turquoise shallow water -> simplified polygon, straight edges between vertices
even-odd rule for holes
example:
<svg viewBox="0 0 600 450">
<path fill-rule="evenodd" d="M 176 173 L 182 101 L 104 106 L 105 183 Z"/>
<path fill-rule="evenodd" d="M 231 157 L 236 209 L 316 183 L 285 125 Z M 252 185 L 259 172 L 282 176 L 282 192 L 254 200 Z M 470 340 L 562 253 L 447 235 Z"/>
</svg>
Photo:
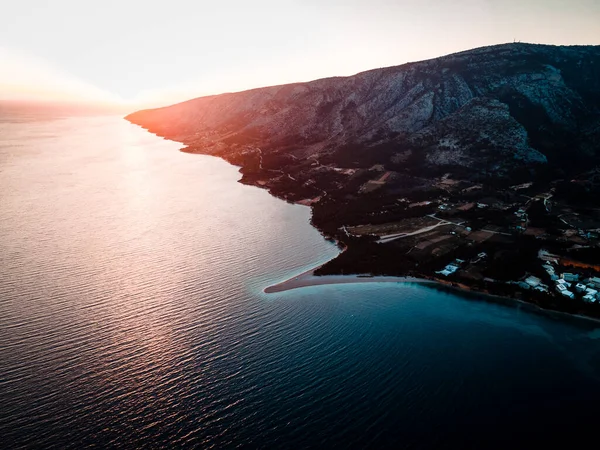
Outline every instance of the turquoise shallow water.
<svg viewBox="0 0 600 450">
<path fill-rule="evenodd" d="M 266 191 L 238 184 L 237 169 L 218 159 L 177 152 L 179 145 L 155 137 L 117 117 L 12 118 L 0 120 L 0 428 L 1 448 L 84 448 L 93 446 L 119 448 L 224 448 L 393 447 L 408 448 L 516 448 L 550 445 L 559 437 L 578 439 L 597 428 L 597 407 L 600 396 L 600 332 L 593 327 L 528 313 L 521 309 L 472 299 L 415 284 L 369 284 L 313 287 L 267 295 L 261 289 L 334 256 L 338 251 L 309 226 L 309 209 L 272 198 Z"/>
</svg>

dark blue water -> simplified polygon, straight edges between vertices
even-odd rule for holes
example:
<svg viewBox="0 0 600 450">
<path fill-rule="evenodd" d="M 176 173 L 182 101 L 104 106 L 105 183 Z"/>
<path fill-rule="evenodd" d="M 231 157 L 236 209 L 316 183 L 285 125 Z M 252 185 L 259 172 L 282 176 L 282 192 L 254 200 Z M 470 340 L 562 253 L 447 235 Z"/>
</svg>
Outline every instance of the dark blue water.
<svg viewBox="0 0 600 450">
<path fill-rule="evenodd" d="M 309 209 L 275 200 L 264 191 L 238 184 L 236 169 L 219 160 L 177 152 L 178 145 L 157 138 L 117 118 L 29 119 L 3 121 L 0 127 L 0 448 L 293 448 L 326 447 L 367 448 L 541 448 L 566 438 L 572 445 L 597 429 L 600 400 L 600 331 L 591 326 L 525 312 L 518 308 L 470 299 L 419 285 L 373 284 L 314 287 L 267 295 L 261 289 L 335 255 L 337 250 L 308 225 Z"/>
</svg>

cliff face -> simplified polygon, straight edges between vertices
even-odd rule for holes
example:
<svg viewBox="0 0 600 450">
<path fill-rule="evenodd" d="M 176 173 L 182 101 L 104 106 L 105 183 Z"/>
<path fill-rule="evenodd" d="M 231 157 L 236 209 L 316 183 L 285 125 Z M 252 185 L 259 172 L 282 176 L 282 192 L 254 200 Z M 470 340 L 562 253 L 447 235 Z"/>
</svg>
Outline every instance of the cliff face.
<svg viewBox="0 0 600 450">
<path fill-rule="evenodd" d="M 364 72 L 351 77 L 326 79 L 200 98 L 164 108 L 142 111 L 129 115 L 127 119 L 160 135 L 186 143 L 194 151 L 224 156 L 248 148 L 260 147 L 264 153 L 303 159 L 310 156 L 323 157 L 339 166 L 359 167 L 374 159 L 383 164 L 402 161 L 417 168 L 446 170 L 454 168 L 482 170 L 495 176 L 509 176 L 513 168 L 534 168 L 544 164 L 572 166 L 600 155 L 600 46 L 561 47 L 515 43 L 476 49 L 431 60 Z"/>
</svg>

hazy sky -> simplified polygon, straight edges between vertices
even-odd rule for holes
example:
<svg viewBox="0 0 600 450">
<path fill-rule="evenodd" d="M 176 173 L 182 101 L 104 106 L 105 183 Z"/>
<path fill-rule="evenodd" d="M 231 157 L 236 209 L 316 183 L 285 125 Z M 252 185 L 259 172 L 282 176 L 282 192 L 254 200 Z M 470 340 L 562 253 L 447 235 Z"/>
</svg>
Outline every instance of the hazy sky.
<svg viewBox="0 0 600 450">
<path fill-rule="evenodd" d="M 336 75 L 348 75 L 364 70 L 424 59 L 479 46 L 514 41 L 557 44 L 600 44 L 600 0 L 259 0 L 251 1 L 229 0 L 144 0 L 4 0 L 0 16 L 0 98 L 67 96 L 167 103 L 202 95 Z"/>
</svg>

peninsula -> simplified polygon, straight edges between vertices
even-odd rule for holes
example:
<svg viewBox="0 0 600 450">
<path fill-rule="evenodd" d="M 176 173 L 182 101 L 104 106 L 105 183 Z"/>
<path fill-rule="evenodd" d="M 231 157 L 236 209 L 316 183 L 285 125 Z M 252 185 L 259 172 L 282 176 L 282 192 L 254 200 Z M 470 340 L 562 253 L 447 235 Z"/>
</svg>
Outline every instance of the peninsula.
<svg viewBox="0 0 600 450">
<path fill-rule="evenodd" d="M 185 144 L 184 151 L 218 156 L 240 167 L 241 182 L 264 188 L 279 198 L 311 207 L 313 225 L 345 249 L 337 258 L 317 269 L 313 276 L 409 277 L 439 281 L 456 287 L 523 300 L 550 309 L 600 318 L 600 46 L 554 46 L 514 43 L 476 49 L 431 60 L 378 69 L 354 75 L 199 98 L 168 107 L 132 113 L 126 119 L 158 135 Z M 308 284 L 306 273 L 292 287 Z"/>
</svg>

